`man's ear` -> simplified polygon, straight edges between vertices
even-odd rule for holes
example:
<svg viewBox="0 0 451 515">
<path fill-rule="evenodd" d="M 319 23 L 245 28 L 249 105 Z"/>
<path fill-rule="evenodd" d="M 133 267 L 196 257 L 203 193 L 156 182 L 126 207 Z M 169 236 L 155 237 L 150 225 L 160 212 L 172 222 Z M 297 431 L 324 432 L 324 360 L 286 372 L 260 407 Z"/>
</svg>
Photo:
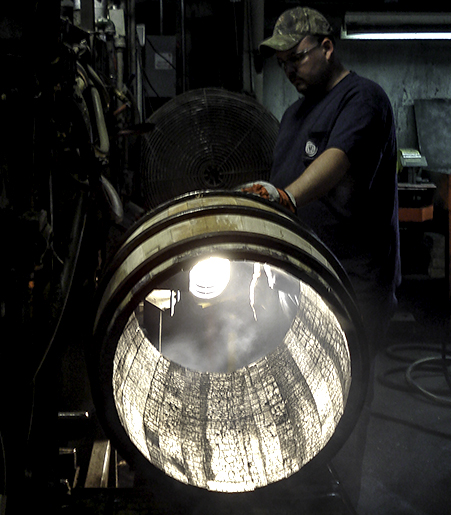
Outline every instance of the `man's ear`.
<svg viewBox="0 0 451 515">
<path fill-rule="evenodd" d="M 321 44 L 322 49 L 325 54 L 327 59 L 330 59 L 334 51 L 334 44 L 332 40 L 326 37 L 327 38 L 324 38 Z"/>
</svg>

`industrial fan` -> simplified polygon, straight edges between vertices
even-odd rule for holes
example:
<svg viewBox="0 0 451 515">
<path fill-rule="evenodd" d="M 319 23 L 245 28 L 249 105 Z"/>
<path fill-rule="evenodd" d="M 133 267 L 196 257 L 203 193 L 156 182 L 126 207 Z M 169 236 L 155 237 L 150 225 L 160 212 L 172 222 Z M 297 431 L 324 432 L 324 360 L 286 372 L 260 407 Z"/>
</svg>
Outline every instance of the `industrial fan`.
<svg viewBox="0 0 451 515">
<path fill-rule="evenodd" d="M 147 121 L 154 125 L 154 129 L 143 137 L 141 169 L 143 199 L 147 208 L 153 208 L 166 201 L 185 193 L 198 190 L 227 190 L 253 180 L 268 180 L 272 161 L 272 156 L 279 125 L 278 120 L 258 102 L 249 96 L 217 88 L 209 88 L 189 91 L 172 99 L 155 112 Z"/>
</svg>

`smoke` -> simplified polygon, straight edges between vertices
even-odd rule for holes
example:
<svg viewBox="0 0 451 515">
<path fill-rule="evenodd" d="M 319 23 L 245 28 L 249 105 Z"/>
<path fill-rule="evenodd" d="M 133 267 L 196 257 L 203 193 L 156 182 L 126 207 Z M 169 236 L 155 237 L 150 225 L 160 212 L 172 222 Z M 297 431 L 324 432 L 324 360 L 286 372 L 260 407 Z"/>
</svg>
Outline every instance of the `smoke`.
<svg viewBox="0 0 451 515">
<path fill-rule="evenodd" d="M 183 292 L 172 317 L 167 311 L 162 314 L 162 353 L 169 359 L 194 371 L 228 373 L 254 362 L 269 354 L 280 345 L 296 313 L 296 297 L 281 292 L 277 287 L 277 282 L 272 269 L 257 263 L 234 262 L 231 280 L 227 288 L 221 296 L 209 302 L 200 301 L 187 292 Z M 292 290 L 299 292 L 299 281 L 283 273 L 290 284 Z M 148 333 L 155 333 L 155 328 L 147 328 Z M 154 317 L 154 324 L 160 321 Z"/>
</svg>

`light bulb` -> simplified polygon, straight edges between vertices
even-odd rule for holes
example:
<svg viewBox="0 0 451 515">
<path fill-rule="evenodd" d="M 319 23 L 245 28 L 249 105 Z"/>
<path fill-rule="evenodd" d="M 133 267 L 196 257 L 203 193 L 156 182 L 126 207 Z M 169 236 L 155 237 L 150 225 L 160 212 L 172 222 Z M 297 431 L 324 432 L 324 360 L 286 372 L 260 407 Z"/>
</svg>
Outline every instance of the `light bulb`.
<svg viewBox="0 0 451 515">
<path fill-rule="evenodd" d="M 225 290 L 230 278 L 230 261 L 226 259 L 217 257 L 211 257 L 197 263 L 191 270 L 189 276 L 189 291 L 195 296 L 202 299 L 212 299 L 218 296 Z"/>
</svg>

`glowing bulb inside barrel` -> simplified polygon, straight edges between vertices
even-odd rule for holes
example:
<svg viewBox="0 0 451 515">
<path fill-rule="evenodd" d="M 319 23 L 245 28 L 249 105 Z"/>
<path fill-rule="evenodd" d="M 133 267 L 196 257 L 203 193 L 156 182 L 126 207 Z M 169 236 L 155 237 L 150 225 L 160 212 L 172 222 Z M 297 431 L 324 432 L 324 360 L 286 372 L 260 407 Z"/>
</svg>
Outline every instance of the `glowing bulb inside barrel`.
<svg viewBox="0 0 451 515">
<path fill-rule="evenodd" d="M 189 289 L 192 294 L 199 298 L 206 299 L 212 299 L 218 296 L 224 291 L 228 284 L 230 279 L 230 263 L 227 259 L 216 257 L 211 257 L 197 263 L 191 270 L 189 276 Z"/>
</svg>

